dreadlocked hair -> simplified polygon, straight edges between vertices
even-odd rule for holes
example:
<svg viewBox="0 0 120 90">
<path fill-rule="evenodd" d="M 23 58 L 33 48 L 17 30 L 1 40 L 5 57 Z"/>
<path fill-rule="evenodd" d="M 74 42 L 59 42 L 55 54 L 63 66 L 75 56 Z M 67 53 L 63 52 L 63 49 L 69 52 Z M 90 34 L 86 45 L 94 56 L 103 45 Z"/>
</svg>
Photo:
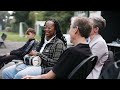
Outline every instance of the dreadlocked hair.
<svg viewBox="0 0 120 90">
<path fill-rule="evenodd" d="M 65 37 L 64 37 L 60 27 L 60 24 L 58 23 L 59 22 L 54 19 L 50 19 L 46 21 L 44 26 L 45 26 L 47 21 L 51 21 L 55 23 L 54 24 L 56 32 L 56 37 L 57 37 L 61 40 L 62 40 L 65 46 L 67 47 L 67 41 Z M 39 46 L 39 50 L 36 51 L 39 51 L 40 50 L 44 43 L 45 33 L 45 31 L 43 30 L 41 38 L 41 41 Z"/>
</svg>

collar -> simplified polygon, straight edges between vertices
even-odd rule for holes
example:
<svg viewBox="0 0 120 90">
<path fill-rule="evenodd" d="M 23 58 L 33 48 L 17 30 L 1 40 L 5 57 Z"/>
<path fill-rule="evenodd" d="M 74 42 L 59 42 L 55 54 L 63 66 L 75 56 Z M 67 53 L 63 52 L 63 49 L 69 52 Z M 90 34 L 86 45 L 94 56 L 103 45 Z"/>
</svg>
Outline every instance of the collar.
<svg viewBox="0 0 120 90">
<path fill-rule="evenodd" d="M 35 39 L 34 37 L 33 39 L 29 39 L 28 41 L 36 40 Z"/>
<path fill-rule="evenodd" d="M 50 39 L 47 41 L 46 38 L 46 36 L 44 40 L 45 42 L 46 43 L 54 43 L 56 39 L 56 35 L 54 36 Z"/>
</svg>

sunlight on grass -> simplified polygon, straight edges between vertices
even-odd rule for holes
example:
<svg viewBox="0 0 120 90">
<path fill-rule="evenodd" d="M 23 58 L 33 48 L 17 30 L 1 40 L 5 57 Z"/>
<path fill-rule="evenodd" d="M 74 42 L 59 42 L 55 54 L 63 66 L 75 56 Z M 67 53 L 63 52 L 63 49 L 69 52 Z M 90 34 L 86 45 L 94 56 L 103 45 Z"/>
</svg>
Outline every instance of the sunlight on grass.
<svg viewBox="0 0 120 90">
<path fill-rule="evenodd" d="M 10 32 L 4 32 L 4 33 L 8 34 L 7 35 L 7 39 L 5 40 L 10 41 L 16 42 L 14 41 L 19 42 L 26 42 L 27 40 L 28 39 L 24 36 L 25 37 L 19 37 L 19 34 L 18 33 Z M 40 40 L 40 36 L 36 36 L 36 38 L 39 42 Z M 0 37 L 2 35 L 3 31 L 2 33 L 1 31 L 0 33 Z"/>
</svg>

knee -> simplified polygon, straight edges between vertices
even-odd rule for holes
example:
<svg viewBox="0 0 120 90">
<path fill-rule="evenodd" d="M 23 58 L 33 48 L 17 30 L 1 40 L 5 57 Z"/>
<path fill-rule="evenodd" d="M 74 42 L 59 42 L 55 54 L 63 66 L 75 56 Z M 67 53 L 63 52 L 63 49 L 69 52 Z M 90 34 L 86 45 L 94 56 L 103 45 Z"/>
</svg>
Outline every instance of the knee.
<svg viewBox="0 0 120 90">
<path fill-rule="evenodd" d="M 2 78 L 5 79 L 13 79 L 15 74 L 18 72 L 15 70 L 15 66 L 11 66 L 9 67 L 8 67 L 4 69 L 3 68 L 2 74 Z"/>
<path fill-rule="evenodd" d="M 2 79 L 8 79 L 9 73 L 7 69 L 4 69 L 2 72 Z"/>
<path fill-rule="evenodd" d="M 18 72 L 14 77 L 14 79 L 20 79 L 27 75 L 28 74 L 24 73 Z"/>
</svg>

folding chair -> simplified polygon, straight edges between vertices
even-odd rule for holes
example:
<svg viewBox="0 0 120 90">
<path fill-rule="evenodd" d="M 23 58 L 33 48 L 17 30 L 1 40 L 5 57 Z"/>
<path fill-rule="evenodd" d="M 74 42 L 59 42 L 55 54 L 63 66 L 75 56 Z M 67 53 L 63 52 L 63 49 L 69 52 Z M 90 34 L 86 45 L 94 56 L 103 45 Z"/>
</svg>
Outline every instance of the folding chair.
<svg viewBox="0 0 120 90">
<path fill-rule="evenodd" d="M 7 36 L 4 32 L 1 36 L 2 41 L 0 41 L 0 48 L 2 45 L 6 48 L 4 41 L 6 40 Z"/>
<path fill-rule="evenodd" d="M 86 78 L 93 69 L 98 59 L 98 57 L 93 55 L 91 55 L 91 56 L 87 58 L 80 63 L 74 68 L 70 74 L 69 73 L 68 79 L 72 79 L 72 77 L 79 71 L 77 70 L 81 71 L 82 70 L 83 72 L 82 68 L 83 70 L 84 66 L 88 65 L 87 69 L 86 67 L 84 71 L 84 72 L 86 76 L 83 76 L 85 77 L 80 79 L 86 79 Z"/>
<path fill-rule="evenodd" d="M 108 64 L 113 64 L 115 62 L 114 55 L 112 51 L 108 51 L 108 58 L 105 62 L 102 68 L 100 76 L 102 74 L 105 69 L 110 65 Z"/>
<path fill-rule="evenodd" d="M 99 79 L 120 79 L 120 60 L 116 61 L 108 65 L 106 69 L 105 67 L 105 69 L 100 76 Z"/>
</svg>

